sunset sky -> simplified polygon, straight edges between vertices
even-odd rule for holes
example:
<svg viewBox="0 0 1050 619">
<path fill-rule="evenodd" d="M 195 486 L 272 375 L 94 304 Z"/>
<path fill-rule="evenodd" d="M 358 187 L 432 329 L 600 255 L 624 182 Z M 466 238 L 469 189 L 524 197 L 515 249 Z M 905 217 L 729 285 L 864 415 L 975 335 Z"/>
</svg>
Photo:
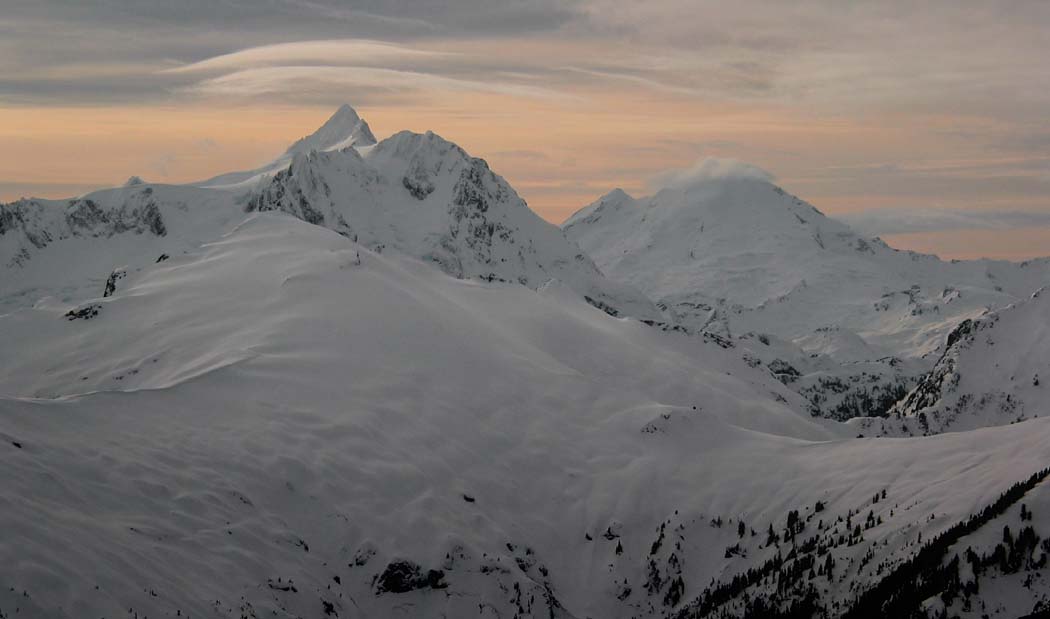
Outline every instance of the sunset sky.
<svg viewBox="0 0 1050 619">
<path fill-rule="evenodd" d="M 132 173 L 154 182 L 188 182 L 266 162 L 322 123 L 344 101 L 354 106 L 380 138 L 400 129 L 433 130 L 490 162 L 542 216 L 556 223 L 615 186 L 643 196 L 666 170 L 691 166 L 704 157 L 736 158 L 767 170 L 790 192 L 892 244 L 951 257 L 993 256 L 1014 259 L 1050 254 L 1050 2 L 740 2 L 596 0 L 573 2 L 503 0 L 334 2 L 330 0 L 81 0 L 6 0 L 0 12 L 0 201 L 29 196 L 60 198 L 123 182 Z"/>
</svg>

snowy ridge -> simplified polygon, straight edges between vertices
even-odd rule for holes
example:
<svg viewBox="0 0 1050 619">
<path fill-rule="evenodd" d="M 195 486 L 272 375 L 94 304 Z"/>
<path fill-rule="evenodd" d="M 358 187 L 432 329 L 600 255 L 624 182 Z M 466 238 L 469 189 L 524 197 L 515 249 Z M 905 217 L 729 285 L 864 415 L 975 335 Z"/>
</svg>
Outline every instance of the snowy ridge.
<svg viewBox="0 0 1050 619">
<path fill-rule="evenodd" d="M 366 121 L 349 105 L 344 104 L 315 132 L 296 141 L 281 156 L 267 164 L 252 170 L 227 173 L 193 184 L 201 187 L 240 190 L 251 190 L 266 182 L 276 174 L 289 166 L 296 155 L 318 151 L 323 152 L 353 148 L 365 149 L 376 144 L 376 139 Z"/>
<path fill-rule="evenodd" d="M 356 111 L 345 103 L 314 133 L 295 142 L 287 150 L 284 156 L 293 156 L 300 153 L 307 153 L 313 150 L 321 151 L 340 150 L 350 147 L 364 147 L 376 144 L 376 139 L 364 119 L 360 118 Z"/>
<path fill-rule="evenodd" d="M 918 435 L 1013 423 L 1046 414 L 1044 387 L 1039 375 L 1050 376 L 1050 330 L 1050 297 L 1044 288 L 1036 292 L 1028 299 L 1008 307 L 962 323 L 949 335 L 945 350 L 932 369 L 924 375 L 918 385 L 890 411 L 888 419 L 858 422 L 865 430 L 892 435 Z"/>
<path fill-rule="evenodd" d="M 768 331 L 807 347 L 815 331 L 832 325 L 840 334 L 853 333 L 856 346 L 874 356 L 921 357 L 935 352 L 957 323 L 1024 298 L 1050 281 L 1050 263 L 1045 258 L 1019 264 L 989 260 L 944 262 L 933 256 L 895 250 L 879 240 L 865 238 L 764 179 L 727 177 L 707 179 L 687 186 L 664 189 L 651 197 L 635 199 L 618 189 L 579 211 L 562 225 L 568 236 L 579 243 L 608 277 L 634 285 L 693 326 L 718 330 L 724 334 Z M 849 350 L 843 360 L 851 360 L 856 351 Z"/>
<path fill-rule="evenodd" d="M 914 387 L 943 352 L 943 344 L 958 324 L 1020 300 L 1050 281 L 1050 261 L 1043 259 L 1017 264 L 990 260 L 944 262 L 933 256 L 895 250 L 878 239 L 867 239 L 756 174 L 727 175 L 707 174 L 637 200 L 617 189 L 576 213 L 562 227 L 585 250 L 608 277 L 641 288 L 675 323 L 741 343 L 746 357 L 755 366 L 762 365 L 808 400 L 811 414 L 844 420 L 856 417 L 885 416 L 901 397 Z"/>
<path fill-rule="evenodd" d="M 296 155 L 290 167 L 252 197 L 247 207 L 249 211 L 284 211 L 308 222 L 329 227 L 373 249 L 391 248 L 433 262 L 451 276 L 515 282 L 536 289 L 552 279 L 561 280 L 597 305 L 616 315 L 625 315 L 641 319 L 661 319 L 661 314 L 645 296 L 629 286 L 610 282 L 561 230 L 537 217 L 503 178 L 492 172 L 484 160 L 472 157 L 456 145 L 431 132 L 421 134 L 404 131 L 383 140 L 363 156 L 353 149 Z"/>
<path fill-rule="evenodd" d="M 45 300 L 69 304 L 102 295 L 108 274 L 117 266 L 128 266 L 132 273 L 156 262 L 162 256 L 173 256 L 195 249 L 203 242 L 216 239 L 244 216 L 232 194 L 171 185 L 143 184 L 98 191 L 79 198 L 60 200 L 25 199 L 0 206 L 0 314 Z"/>
<path fill-rule="evenodd" d="M 607 280 L 589 259 L 558 228 L 540 219 L 501 177 L 492 172 L 485 162 L 435 134 L 397 133 L 377 145 L 366 123 L 348 106 L 343 106 L 316 132 L 290 146 L 286 155 L 263 173 L 256 171 L 237 173 L 213 187 L 132 184 L 67 202 L 28 200 L 0 206 L 0 258 L 11 275 L 0 282 L 0 309 L 30 305 L 48 294 L 70 303 L 93 297 L 92 288 L 117 265 L 128 264 L 136 271 L 164 253 L 172 255 L 220 237 L 249 212 L 278 210 L 347 235 L 374 249 L 390 248 L 434 262 L 453 276 L 515 282 L 536 289 L 552 279 L 564 282 L 595 305 L 615 314 L 664 323 L 663 314 L 637 289 Z M 179 239 L 171 243 L 129 238 L 130 234 L 147 232 L 159 238 L 166 226 L 180 229 Z M 78 264 L 59 271 L 53 263 L 70 259 L 60 247 L 75 248 Z M 93 243 L 63 243 L 44 253 L 46 245 L 74 237 L 102 241 Z M 354 147 L 369 146 L 364 156 Z"/>
</svg>

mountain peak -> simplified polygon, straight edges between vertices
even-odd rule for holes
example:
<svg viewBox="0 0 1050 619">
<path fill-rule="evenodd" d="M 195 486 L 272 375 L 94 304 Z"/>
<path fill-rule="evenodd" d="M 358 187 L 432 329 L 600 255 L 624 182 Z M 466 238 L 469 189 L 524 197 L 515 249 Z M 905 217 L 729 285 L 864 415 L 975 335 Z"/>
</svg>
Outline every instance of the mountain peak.
<svg viewBox="0 0 1050 619">
<path fill-rule="evenodd" d="M 285 154 L 291 155 L 312 150 L 337 150 L 352 146 L 368 146 L 376 144 L 376 140 L 368 125 L 349 104 L 344 103 L 336 111 L 319 129 L 312 134 L 297 141 L 289 147 Z"/>
<path fill-rule="evenodd" d="M 593 224 L 607 214 L 635 208 L 635 199 L 621 188 L 615 188 L 599 198 L 594 202 L 573 213 L 562 225 L 563 229 L 568 230 L 576 226 Z"/>
</svg>

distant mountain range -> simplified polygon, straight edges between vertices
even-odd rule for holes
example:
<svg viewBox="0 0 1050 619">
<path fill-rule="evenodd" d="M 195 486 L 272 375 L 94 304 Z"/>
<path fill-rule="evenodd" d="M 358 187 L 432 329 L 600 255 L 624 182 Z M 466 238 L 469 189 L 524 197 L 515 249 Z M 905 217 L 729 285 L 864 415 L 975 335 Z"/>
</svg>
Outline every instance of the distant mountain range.
<svg viewBox="0 0 1050 619">
<path fill-rule="evenodd" d="M 1016 617 L 1049 610 L 1050 421 L 1042 406 L 1048 359 L 1047 262 L 945 262 L 860 236 L 748 168 L 724 167 L 638 200 L 617 189 L 577 213 L 560 228 L 540 219 L 488 164 L 434 133 L 400 132 L 379 141 L 352 107 L 347 106 L 269 165 L 187 185 L 155 184 L 134 176 L 123 186 L 64 200 L 24 199 L 0 206 L 0 485 L 0 617 L 882 617 Z"/>
</svg>

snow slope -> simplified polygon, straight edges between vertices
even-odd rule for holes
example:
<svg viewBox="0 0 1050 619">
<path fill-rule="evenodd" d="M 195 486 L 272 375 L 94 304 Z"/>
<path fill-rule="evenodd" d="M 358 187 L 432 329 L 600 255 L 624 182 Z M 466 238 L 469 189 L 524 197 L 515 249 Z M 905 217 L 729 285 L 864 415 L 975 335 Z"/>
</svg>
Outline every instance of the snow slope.
<svg viewBox="0 0 1050 619">
<path fill-rule="evenodd" d="M 634 285 L 692 325 L 722 333 L 771 332 L 814 352 L 829 353 L 844 361 L 887 356 L 918 357 L 936 352 L 957 323 L 1023 298 L 1050 281 L 1050 261 L 1042 259 L 1020 264 L 989 260 L 944 262 L 933 256 L 895 250 L 878 239 L 867 239 L 759 176 L 726 176 L 708 177 L 661 190 L 653 196 L 636 199 L 617 189 L 571 216 L 562 227 L 592 258 L 608 277 Z M 815 331 L 835 327 L 840 343 L 829 347 Z"/>
<path fill-rule="evenodd" d="M 807 352 L 798 345 L 768 333 L 749 332 L 738 336 L 733 341 L 745 361 L 753 367 L 764 367 L 775 377 L 807 401 L 806 409 L 811 415 L 844 421 L 857 417 L 885 416 L 889 411 L 919 380 L 928 367 L 922 360 L 906 359 L 891 356 L 876 358 L 854 354 L 842 361 L 836 355 L 855 339 L 855 335 L 837 333 L 833 327 L 819 330 L 807 340 L 809 344 L 821 346 L 821 352 Z M 855 350 L 864 351 L 866 347 L 858 346 Z"/>
<path fill-rule="evenodd" d="M 84 197 L 67 200 L 24 199 L 0 206 L 0 313 L 27 306 L 49 297 L 58 302 L 71 303 L 101 295 L 108 277 L 114 269 L 123 268 L 132 275 L 164 256 L 175 256 L 197 248 L 201 242 L 217 238 L 243 218 L 243 209 L 232 194 L 188 187 L 156 184 L 136 184 L 91 193 Z"/>
<path fill-rule="evenodd" d="M 540 220 L 488 165 L 435 134 L 398 133 L 376 144 L 363 121 L 347 106 L 270 168 L 232 175 L 210 187 L 132 183 L 65 201 L 24 200 L 0 206 L 0 531 L 0 617 L 616 617 L 775 616 L 867 616 L 894 600 L 872 599 L 887 582 L 925 583 L 903 571 L 938 533 L 952 549 L 979 548 L 982 556 L 958 566 L 947 553 L 931 563 L 949 574 L 907 600 L 911 609 L 945 607 L 964 616 L 1021 616 L 1046 603 L 1047 465 L 1050 460 L 1050 425 L 1034 391 L 1011 390 L 1029 406 L 1023 423 L 933 436 L 856 438 L 878 432 L 832 420 L 852 416 L 865 397 L 881 406 L 925 367 L 919 356 L 951 321 L 1017 295 L 1046 265 L 951 265 L 866 242 L 755 176 L 659 193 L 647 207 L 619 193 L 581 214 L 568 233 L 598 247 L 599 265 L 624 251 L 623 283 L 611 281 L 561 230 Z M 983 391 L 982 355 L 1024 370 L 981 337 L 1027 351 L 1021 362 L 1038 364 L 1045 313 L 1037 296 L 982 328 L 956 331 L 944 356 L 967 389 Z M 927 288 L 946 272 L 965 280 L 930 302 Z M 1021 540 L 997 547 L 993 536 L 1007 522 Z M 691 284 L 695 275 L 724 287 L 725 300 Z M 1024 501 L 1037 512 L 1022 536 L 1017 508 Z M 675 252 L 712 230 L 686 262 Z M 665 267 L 631 279 L 654 255 Z M 605 221 L 631 242 L 602 238 Z M 638 288 L 664 292 L 654 304 Z"/>
<path fill-rule="evenodd" d="M 0 352 L 0 452 L 6 472 L 0 494 L 0 610 L 5 616 L 418 617 L 460 616 L 655 617 L 688 610 L 706 588 L 788 552 L 787 512 L 800 510 L 805 532 L 832 535 L 833 518 L 868 510 L 872 496 L 886 490 L 877 525 L 864 529 L 863 542 L 835 545 L 836 578 L 816 577 L 821 603 L 839 610 L 876 579 L 874 565 L 911 556 L 918 538 L 944 530 L 1050 460 L 1050 425 L 1045 418 L 1003 428 L 912 439 L 849 439 L 853 429 L 796 412 L 797 396 L 720 345 L 605 314 L 556 281 L 536 290 L 518 285 L 451 278 L 431 264 L 389 251 L 377 253 L 342 235 L 282 214 L 254 214 L 217 241 L 151 266 L 109 296 L 72 308 L 43 305 L 0 316 L 6 346 Z M 1027 599 L 1007 606 L 1007 612 L 1031 610 Z M 740 599 L 723 609 L 741 614 Z M 748 594 L 770 596 L 760 585 Z"/>
<path fill-rule="evenodd" d="M 949 335 L 947 348 L 930 371 L 924 375 L 918 385 L 890 411 L 888 419 L 858 421 L 859 425 L 880 433 L 913 435 L 1012 423 L 1046 414 L 1044 383 L 1040 376 L 1050 376 L 1050 294 L 1042 288 L 1026 300 L 961 324 Z"/>
</svg>

